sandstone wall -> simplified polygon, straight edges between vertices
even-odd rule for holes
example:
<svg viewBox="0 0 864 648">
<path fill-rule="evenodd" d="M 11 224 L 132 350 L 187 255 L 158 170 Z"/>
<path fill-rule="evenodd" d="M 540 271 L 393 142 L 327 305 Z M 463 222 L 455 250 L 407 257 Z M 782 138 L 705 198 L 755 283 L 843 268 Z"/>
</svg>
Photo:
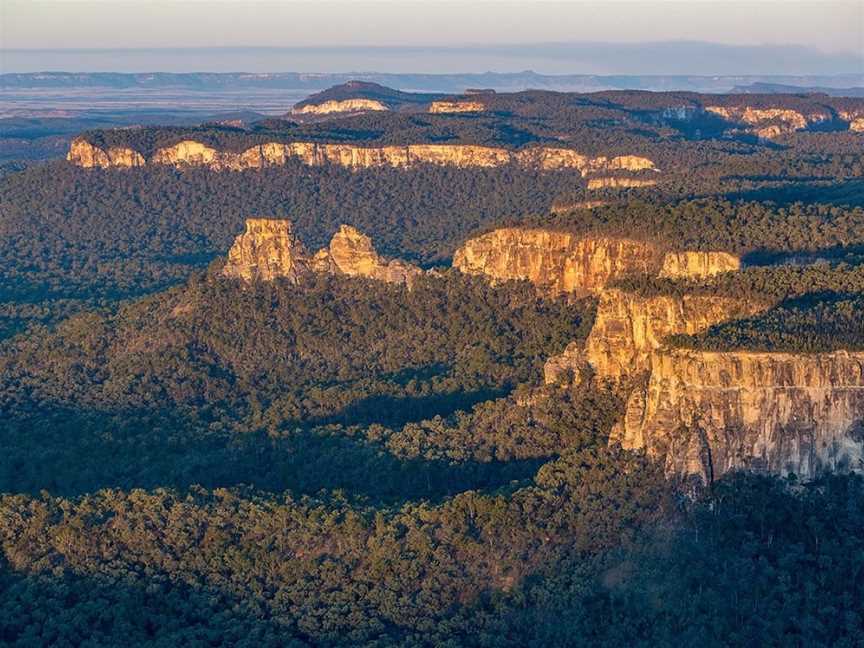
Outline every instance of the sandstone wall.
<svg viewBox="0 0 864 648">
<path fill-rule="evenodd" d="M 561 231 L 521 228 L 502 228 L 469 240 L 454 255 L 453 266 L 466 273 L 481 274 L 497 280 L 528 280 L 548 294 L 572 293 L 584 294 L 597 292 L 612 280 L 635 274 L 656 274 L 661 262 L 660 253 L 652 244 L 630 240 L 600 237 L 592 238 Z"/>
<path fill-rule="evenodd" d="M 485 106 L 482 102 L 474 101 L 435 101 L 430 104 L 429 113 L 453 113 L 480 112 L 485 110 Z"/>
<path fill-rule="evenodd" d="M 645 387 L 635 390 L 628 401 L 626 417 L 612 437 L 626 448 L 646 448 L 649 453 L 664 460 L 667 474 L 698 475 L 707 480 L 737 468 L 762 470 L 777 474 L 793 473 L 807 480 L 825 471 L 862 470 L 864 403 L 864 354 L 843 352 L 815 354 L 764 353 L 739 352 L 717 353 L 671 350 L 651 355 L 650 376 Z"/>
<path fill-rule="evenodd" d="M 661 295 L 646 297 L 616 289 L 606 289 L 601 293 L 594 322 L 583 351 L 578 345 L 568 346 L 563 355 L 551 358 L 545 366 L 546 383 L 558 382 L 565 372 L 573 372 L 575 377 L 588 365 L 598 378 L 616 381 L 628 376 L 633 377 L 649 369 L 651 354 L 662 347 L 666 337 L 676 334 L 694 334 L 718 323 L 752 314 L 763 309 L 763 305 L 746 302 L 733 298 L 708 295 Z"/>
<path fill-rule="evenodd" d="M 294 108 L 292 112 L 298 114 L 327 114 L 347 112 L 384 111 L 389 111 L 389 107 L 377 100 L 356 98 L 358 99 L 334 100 L 329 100 L 319 104 L 308 104 L 299 108 Z"/>
<path fill-rule="evenodd" d="M 702 279 L 721 273 L 740 270 L 741 266 L 740 258 L 727 252 L 717 251 L 678 251 L 666 253 L 659 276 L 666 278 L 679 278 Z"/>
<path fill-rule="evenodd" d="M 216 170 L 244 170 L 284 164 L 291 159 L 296 159 L 307 165 L 314 166 L 333 164 L 353 169 L 388 167 L 403 168 L 423 164 L 432 164 L 460 167 L 494 167 L 514 164 L 527 168 L 546 170 L 575 169 L 584 174 L 592 170 L 608 168 L 637 170 L 655 168 L 650 160 L 636 156 L 590 158 L 570 149 L 537 147 L 516 151 L 504 148 L 474 145 L 416 144 L 401 146 L 363 147 L 347 144 L 299 142 L 285 143 L 272 142 L 253 146 L 239 153 L 218 150 L 195 140 L 186 140 L 158 149 L 147 164 L 177 166 L 203 166 Z M 138 166 L 145 164 L 144 157 L 130 149 L 114 149 L 104 150 L 79 137 L 72 141 L 67 159 L 74 164 L 87 168 L 98 168 Z"/>
</svg>

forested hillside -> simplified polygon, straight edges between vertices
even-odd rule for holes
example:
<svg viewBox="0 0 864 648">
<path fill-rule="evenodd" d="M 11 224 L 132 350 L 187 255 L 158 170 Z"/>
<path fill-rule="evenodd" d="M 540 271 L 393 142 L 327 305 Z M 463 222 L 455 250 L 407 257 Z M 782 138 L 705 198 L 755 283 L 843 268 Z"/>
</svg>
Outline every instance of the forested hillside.
<svg viewBox="0 0 864 648">
<path fill-rule="evenodd" d="M 646 154 L 656 169 L 622 162 L 578 169 L 428 164 L 391 168 L 287 163 L 234 172 L 190 165 L 81 168 L 65 161 L 3 167 L 0 186 L 0 645 L 29 646 L 672 646 L 856 646 L 864 644 L 864 398 L 864 182 L 863 134 L 853 129 L 858 102 L 821 96 L 745 96 L 726 97 L 676 93 L 478 93 L 474 113 L 425 113 L 428 98 L 369 87 L 391 111 L 191 127 L 106 130 L 84 134 L 100 146 L 131 146 L 145 155 L 187 137 L 234 152 L 268 140 L 360 144 L 475 143 L 516 148 L 541 144 L 602 156 Z M 417 265 L 407 283 L 376 281 L 376 251 Z M 504 227 L 532 229 L 532 237 L 503 237 L 500 251 L 481 234 Z M 765 355 L 764 367 L 744 375 L 742 355 Z M 357 98 L 344 86 L 305 102 Z M 554 295 L 542 286 L 556 272 L 568 283 Z M 450 265 L 455 250 L 484 262 Z M 342 223 L 360 231 L 330 242 Z M 728 365 L 711 365 L 711 351 L 722 351 Z M 224 273 L 228 258 L 250 271 Z M 653 186 L 625 187 L 650 175 Z"/>
</svg>

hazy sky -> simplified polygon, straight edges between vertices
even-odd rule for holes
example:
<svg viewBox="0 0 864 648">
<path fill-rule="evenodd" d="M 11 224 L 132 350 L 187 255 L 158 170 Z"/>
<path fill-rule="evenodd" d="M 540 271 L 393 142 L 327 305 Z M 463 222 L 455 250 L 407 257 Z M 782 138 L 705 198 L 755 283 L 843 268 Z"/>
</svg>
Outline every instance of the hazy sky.
<svg viewBox="0 0 864 648">
<path fill-rule="evenodd" d="M 0 0 L 0 33 L 6 70 L 21 58 L 9 55 L 9 50 L 59 48 L 172 48 L 273 46 L 284 47 L 351 45 L 376 46 L 411 45 L 437 46 L 600 41 L 625 43 L 689 40 L 741 45 L 792 44 L 815 48 L 827 53 L 864 53 L 864 0 L 823 0 L 818 2 L 789 0 L 606 0 L 582 1 L 524 0 L 377 0 L 314 0 L 246 0 Z M 60 69 L 49 56 L 44 63 Z M 105 70 L 110 68 L 111 60 L 105 58 Z"/>
</svg>

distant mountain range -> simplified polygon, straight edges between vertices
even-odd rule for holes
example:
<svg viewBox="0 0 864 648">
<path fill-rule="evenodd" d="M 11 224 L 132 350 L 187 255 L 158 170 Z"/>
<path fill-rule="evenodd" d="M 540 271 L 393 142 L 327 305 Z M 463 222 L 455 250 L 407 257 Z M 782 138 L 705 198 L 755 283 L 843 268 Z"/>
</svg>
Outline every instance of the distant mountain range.
<svg viewBox="0 0 864 648">
<path fill-rule="evenodd" d="M 748 75 L 740 76 L 654 75 L 599 75 L 577 74 L 550 75 L 525 71 L 512 73 L 452 74 L 318 73 L 91 73 L 57 72 L 13 73 L 0 74 L 0 88 L 20 90 L 60 90 L 64 89 L 121 90 L 147 89 L 205 91 L 226 91 L 248 89 L 292 90 L 314 92 L 352 80 L 373 82 L 402 90 L 433 92 L 459 92 L 472 87 L 490 88 L 500 91 L 515 91 L 530 89 L 585 92 L 620 89 L 663 91 L 675 90 L 711 93 L 740 92 L 744 93 L 823 92 L 836 96 L 860 96 L 864 89 L 864 74 L 824 75 Z"/>
</svg>

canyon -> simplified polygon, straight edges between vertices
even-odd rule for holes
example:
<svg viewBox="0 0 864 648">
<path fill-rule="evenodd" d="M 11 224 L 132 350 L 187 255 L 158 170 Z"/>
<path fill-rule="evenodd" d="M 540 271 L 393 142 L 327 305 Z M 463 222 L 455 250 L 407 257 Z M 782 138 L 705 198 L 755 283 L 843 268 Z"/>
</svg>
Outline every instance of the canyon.
<svg viewBox="0 0 864 648">
<path fill-rule="evenodd" d="M 252 146 L 240 152 L 223 151 L 193 140 L 185 140 L 157 149 L 147 162 L 140 153 L 124 147 L 98 147 L 80 136 L 71 142 L 67 161 L 84 168 L 128 168 L 146 165 L 201 166 L 216 170 L 241 170 L 283 165 L 292 158 L 310 166 L 333 164 L 354 170 L 381 167 L 406 168 L 422 164 L 431 164 L 461 168 L 476 167 L 496 167 L 514 164 L 526 168 L 545 170 L 576 169 L 584 175 L 602 170 L 622 170 L 631 171 L 656 170 L 654 163 L 648 158 L 633 155 L 589 157 L 571 149 L 539 146 L 516 150 L 478 145 L 418 144 L 398 146 L 365 147 L 346 144 L 328 144 L 305 142 L 271 142 Z"/>
<path fill-rule="evenodd" d="M 270 281 L 280 278 L 297 283 L 303 275 L 313 272 L 367 278 L 383 282 L 409 286 L 423 271 L 419 268 L 400 260 L 385 260 L 378 255 L 369 237 L 349 225 L 342 225 L 332 238 L 328 246 L 311 256 L 306 250 L 294 231 L 291 222 L 283 219 L 248 218 L 245 224 L 245 231 L 236 238 L 229 252 L 222 274 L 248 282 L 255 281 Z"/>
</svg>

